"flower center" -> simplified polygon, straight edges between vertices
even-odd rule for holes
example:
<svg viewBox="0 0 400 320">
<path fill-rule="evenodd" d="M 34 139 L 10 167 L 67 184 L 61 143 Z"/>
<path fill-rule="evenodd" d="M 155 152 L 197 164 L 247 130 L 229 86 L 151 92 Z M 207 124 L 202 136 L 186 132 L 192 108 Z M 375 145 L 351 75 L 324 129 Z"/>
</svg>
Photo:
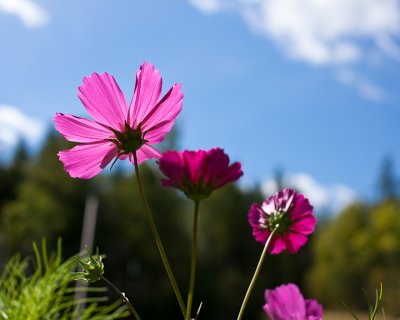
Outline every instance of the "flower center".
<svg viewBox="0 0 400 320">
<path fill-rule="evenodd" d="M 259 224 L 261 229 L 268 229 L 269 231 L 273 231 L 277 224 L 278 226 L 279 224 L 278 232 L 280 233 L 284 233 L 288 231 L 290 226 L 293 222 L 290 218 L 289 215 L 290 215 L 290 211 L 277 210 L 272 214 L 266 214 L 264 211 L 261 217 L 260 215 Z"/>
<path fill-rule="evenodd" d="M 213 190 L 213 188 L 205 183 L 202 177 L 200 177 L 199 182 L 195 183 L 189 179 L 185 178 L 183 180 L 183 190 L 186 196 L 191 199 L 195 201 L 200 201 L 206 198 L 210 195 Z"/>
<path fill-rule="evenodd" d="M 136 129 L 132 129 L 127 122 L 125 122 L 124 131 L 122 132 L 112 129 L 111 129 L 115 135 L 117 139 L 108 139 L 112 142 L 118 147 L 118 157 L 122 155 L 126 155 L 130 153 L 133 153 L 139 149 L 146 141 L 141 131 L 140 124 Z"/>
</svg>

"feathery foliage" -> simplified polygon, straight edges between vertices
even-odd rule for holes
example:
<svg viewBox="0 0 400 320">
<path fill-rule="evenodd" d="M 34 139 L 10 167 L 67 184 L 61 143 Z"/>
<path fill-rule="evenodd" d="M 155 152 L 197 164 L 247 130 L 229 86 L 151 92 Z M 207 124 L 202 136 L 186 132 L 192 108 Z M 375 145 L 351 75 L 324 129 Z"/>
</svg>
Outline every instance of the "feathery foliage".
<svg viewBox="0 0 400 320">
<path fill-rule="evenodd" d="M 77 266 L 76 260 L 71 258 L 62 263 L 61 252 L 61 242 L 59 239 L 56 253 L 48 255 L 45 241 L 42 241 L 41 251 L 35 243 L 33 244 L 35 255 L 35 259 L 23 258 L 19 255 L 12 256 L 0 276 L 0 320 L 21 320 L 58 319 L 67 320 L 71 319 L 111 320 L 124 318 L 129 314 L 125 306 L 118 302 L 106 305 L 101 304 L 109 299 L 104 295 L 105 288 L 76 287 L 73 272 Z M 97 293 L 96 296 L 84 298 L 75 298 L 78 291 L 89 293 Z M 87 306 L 83 309 L 79 306 L 83 303 Z"/>
</svg>

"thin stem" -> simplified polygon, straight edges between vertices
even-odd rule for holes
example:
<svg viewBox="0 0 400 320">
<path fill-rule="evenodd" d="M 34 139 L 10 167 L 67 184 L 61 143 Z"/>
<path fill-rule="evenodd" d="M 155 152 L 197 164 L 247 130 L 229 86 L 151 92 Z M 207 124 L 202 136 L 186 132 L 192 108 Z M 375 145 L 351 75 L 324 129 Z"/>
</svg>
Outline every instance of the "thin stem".
<svg viewBox="0 0 400 320">
<path fill-rule="evenodd" d="M 199 201 L 195 201 L 194 215 L 193 226 L 192 244 L 191 265 L 190 277 L 188 297 L 187 300 L 187 309 L 186 316 L 185 320 L 190 320 L 191 318 L 191 313 L 193 297 L 195 282 L 196 274 L 197 252 L 197 226 L 199 206 Z"/>
<path fill-rule="evenodd" d="M 127 304 L 132 314 L 135 318 L 137 320 L 141 320 L 140 316 L 139 315 L 128 299 L 113 283 L 103 276 L 101 276 L 101 279 L 118 294 L 122 301 Z"/>
<path fill-rule="evenodd" d="M 263 263 L 271 240 L 275 233 L 279 227 L 278 223 L 269 236 L 266 242 L 254 274 L 247 290 L 244 300 L 243 300 L 237 320 L 240 320 L 242 317 L 249 298 L 252 290 L 258 277 L 260 271 Z"/>
<path fill-rule="evenodd" d="M 154 238 L 169 279 L 172 286 L 177 299 L 180 306 L 181 311 L 184 317 L 186 313 L 186 308 L 182 296 L 181 292 L 178 286 L 174 276 L 167 257 L 160 237 L 154 220 L 147 199 L 145 195 L 140 176 L 139 169 L 136 152 L 133 153 L 134 159 L 134 163 L 137 181 L 139 190 L 145 209 L 146 217 Z"/>
</svg>

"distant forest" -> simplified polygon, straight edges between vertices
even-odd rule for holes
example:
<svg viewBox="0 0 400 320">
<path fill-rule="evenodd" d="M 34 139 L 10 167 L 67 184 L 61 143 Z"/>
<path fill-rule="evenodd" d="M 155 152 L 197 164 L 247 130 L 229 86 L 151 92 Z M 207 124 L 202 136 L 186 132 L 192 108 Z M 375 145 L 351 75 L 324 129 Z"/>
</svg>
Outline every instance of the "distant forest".
<svg viewBox="0 0 400 320">
<path fill-rule="evenodd" d="M 97 220 L 94 244 L 106 255 L 105 264 L 106 275 L 134 300 L 144 318 L 165 319 L 165 314 L 180 316 L 180 310 L 166 276 L 153 239 L 146 221 L 133 172 L 116 166 L 109 172 L 90 180 L 71 179 L 64 170 L 57 157 L 57 151 L 71 147 L 64 139 L 52 132 L 48 136 L 40 151 L 33 156 L 28 153 L 23 143 L 19 145 L 11 162 L 0 164 L 0 266 L 1 270 L 12 255 L 18 252 L 25 256 L 32 254 L 32 242 L 45 238 L 50 249 L 55 249 L 58 237 L 62 238 L 64 259 L 77 254 L 80 249 L 83 216 L 87 199 L 94 197 L 98 202 Z M 265 289 L 292 282 L 299 286 L 306 297 L 318 299 L 326 309 L 343 309 L 341 299 L 356 309 L 365 309 L 367 305 L 361 289 L 365 289 L 373 298 L 375 289 L 383 282 L 385 312 L 400 316 L 400 216 L 399 181 L 390 160 L 386 159 L 377 175 L 378 187 L 376 201 L 355 203 L 328 217 L 315 212 L 319 220 L 317 230 L 296 256 L 286 253 L 275 256 L 267 256 L 261 275 L 248 306 L 247 319 L 265 319 L 262 309 Z M 258 187 L 242 189 L 237 185 L 229 185 L 212 193 L 200 206 L 200 217 L 198 279 L 194 304 L 194 309 L 203 301 L 202 319 L 230 319 L 235 317 L 262 249 L 261 245 L 254 241 L 247 220 L 247 213 L 251 203 L 264 201 L 264 197 Z M 187 291 L 191 236 L 192 205 L 178 191 L 162 187 L 159 180 L 161 176 L 155 163 L 149 162 L 141 166 L 144 186 L 169 258 L 183 292 Z"/>
</svg>

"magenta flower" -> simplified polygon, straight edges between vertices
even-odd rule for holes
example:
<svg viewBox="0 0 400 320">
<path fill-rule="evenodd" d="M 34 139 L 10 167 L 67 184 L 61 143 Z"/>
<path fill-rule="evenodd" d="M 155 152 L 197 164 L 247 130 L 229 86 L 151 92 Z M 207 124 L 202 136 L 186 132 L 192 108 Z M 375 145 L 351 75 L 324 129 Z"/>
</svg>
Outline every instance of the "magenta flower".
<svg viewBox="0 0 400 320">
<path fill-rule="evenodd" d="M 266 290 L 265 295 L 266 303 L 263 308 L 271 320 L 321 320 L 323 316 L 323 308 L 315 299 L 309 299 L 305 300 L 298 287 L 294 284 L 289 284 L 285 285 L 281 285 L 273 290 Z"/>
<path fill-rule="evenodd" d="M 316 217 L 312 214 L 313 209 L 307 198 L 291 189 L 284 189 L 267 199 L 261 205 L 257 203 L 253 204 L 250 209 L 248 215 L 248 220 L 253 229 L 253 235 L 257 241 L 265 244 L 269 236 L 277 224 L 279 225 L 278 229 L 272 239 L 268 249 L 271 254 L 278 254 L 286 249 L 291 253 L 296 253 L 307 241 L 307 236 L 314 231 L 316 223 Z"/>
<path fill-rule="evenodd" d="M 161 142 L 171 128 L 182 107 L 182 99 L 181 84 L 176 84 L 159 100 L 162 88 L 162 79 L 158 70 L 151 64 L 144 62 L 136 74 L 136 84 L 131 102 L 128 109 L 124 95 L 113 77 L 107 73 L 100 74 L 94 73 L 90 76 L 83 78 L 83 83 L 78 90 L 78 95 L 87 111 L 92 116 L 94 120 L 85 119 L 68 114 L 57 113 L 53 120 L 56 128 L 68 141 L 81 143 L 71 149 L 59 152 L 58 156 L 63 163 L 66 171 L 73 177 L 88 179 L 96 175 L 113 160 L 129 158 L 132 163 L 134 162 L 134 153 L 136 152 L 138 164 L 149 158 L 160 158 L 160 152 L 150 145 Z"/>
<path fill-rule="evenodd" d="M 161 171 L 168 178 L 160 180 L 164 186 L 177 188 L 183 191 L 187 197 L 193 200 L 198 201 L 209 196 L 213 190 L 219 188 L 228 183 L 238 180 L 243 174 L 239 161 L 229 165 L 229 158 L 222 149 L 215 148 L 208 151 L 201 150 L 195 151 L 186 151 L 181 152 L 175 151 L 170 151 L 164 152 L 159 160 L 159 166 Z"/>
</svg>

